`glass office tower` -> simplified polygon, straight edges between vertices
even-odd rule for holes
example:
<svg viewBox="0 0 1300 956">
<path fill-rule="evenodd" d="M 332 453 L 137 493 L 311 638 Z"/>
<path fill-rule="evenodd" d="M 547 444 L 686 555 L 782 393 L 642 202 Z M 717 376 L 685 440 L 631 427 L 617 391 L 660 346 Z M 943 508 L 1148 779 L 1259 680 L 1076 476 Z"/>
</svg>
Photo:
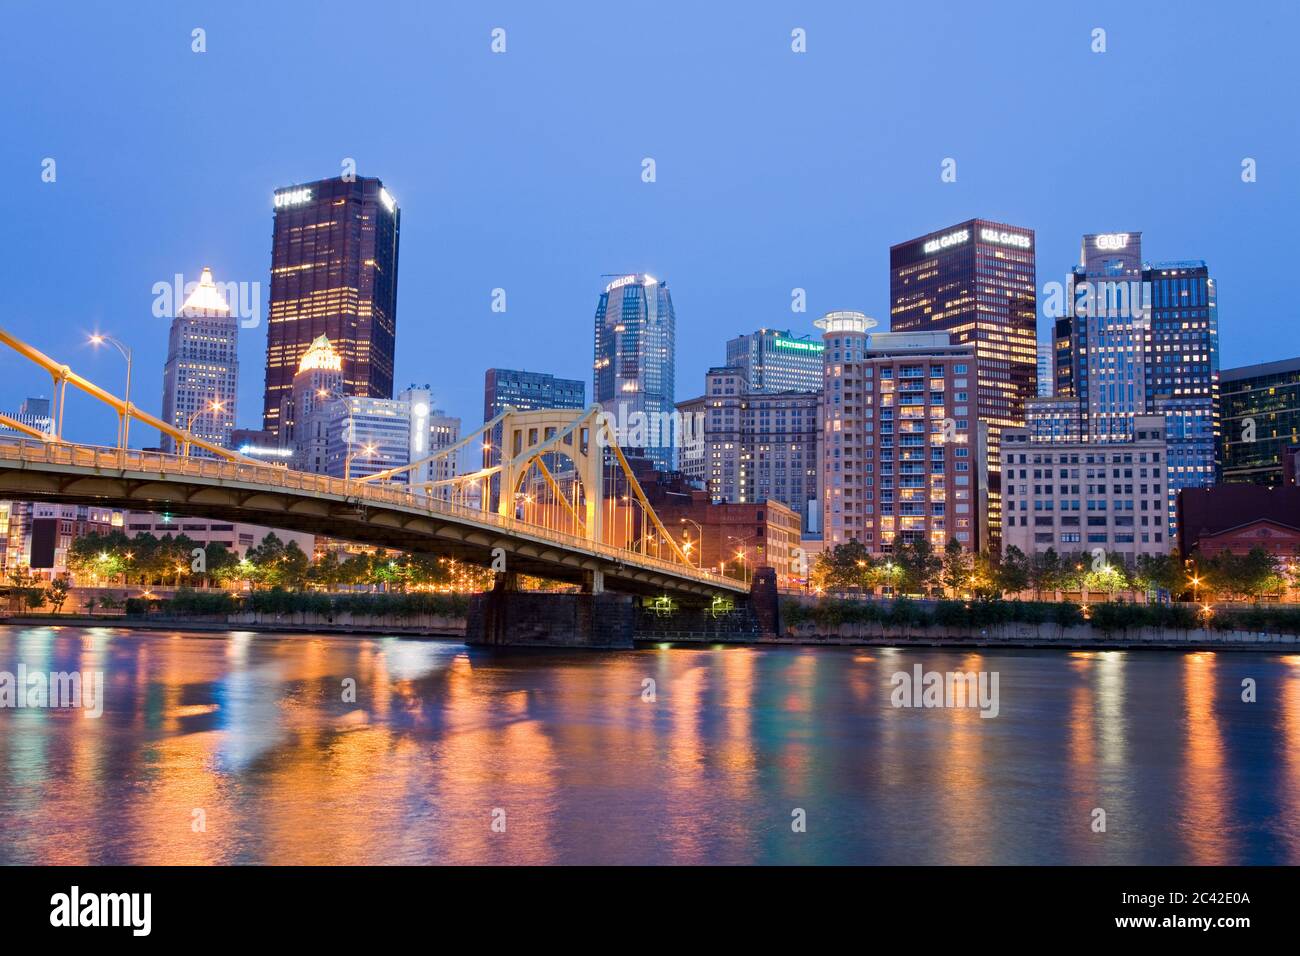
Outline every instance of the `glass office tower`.
<svg viewBox="0 0 1300 956">
<path fill-rule="evenodd" d="M 1217 457 L 1219 436 L 1219 358 L 1216 284 L 1203 260 L 1161 261 L 1145 269 L 1142 275 L 1150 297 L 1150 350 L 1148 360 L 1148 391 L 1151 410 L 1165 414 L 1167 428 L 1169 517 L 1171 534 L 1177 534 L 1177 494 L 1183 488 L 1213 487 L 1218 477 Z"/>
<path fill-rule="evenodd" d="M 624 447 L 638 449 L 662 471 L 675 468 L 674 448 L 678 440 L 675 411 L 675 314 L 667 284 L 645 274 L 632 274 L 613 279 L 599 297 L 594 326 L 594 399 L 618 425 L 618 440 Z"/>
<path fill-rule="evenodd" d="M 1183 488 L 1214 485 L 1218 436 L 1219 368 L 1216 287 L 1203 260 L 1142 263 L 1140 232 L 1085 234 L 1080 265 L 1072 271 L 1068 314 L 1056 321 L 1056 394 L 1078 398 L 1083 433 L 1090 441 L 1130 441 L 1134 416 L 1156 413 L 1165 415 L 1166 423 L 1170 539 L 1176 534 L 1177 494 Z"/>
<path fill-rule="evenodd" d="M 970 409 L 987 427 L 987 447 L 982 449 L 978 547 L 998 545 L 1001 519 L 1000 492 L 1000 436 L 1002 428 L 1022 426 L 1025 421 L 1025 402 L 1037 395 L 1037 311 L 1034 231 L 1026 228 L 976 218 L 890 247 L 891 330 L 895 332 L 946 331 L 954 345 L 970 345 L 975 349 L 976 393 Z"/>
<path fill-rule="evenodd" d="M 264 397 L 264 430 L 278 435 L 282 411 L 302 357 L 317 337 L 325 334 L 343 359 L 344 392 L 361 397 L 392 398 L 393 386 L 400 209 L 379 179 L 359 177 L 350 182 L 338 177 L 276 190 Z"/>
<path fill-rule="evenodd" d="M 1133 231 L 1085 235 L 1082 240 L 1079 264 L 1070 273 L 1065 315 L 1056 320 L 1057 394 L 1077 398 L 1082 419 L 1080 431 L 1086 440 L 1094 442 L 1130 440 L 1135 416 L 1148 411 L 1147 365 L 1149 322 L 1142 286 L 1141 232 Z"/>
<path fill-rule="evenodd" d="M 1287 448 L 1300 445 L 1300 357 L 1224 370 L 1221 375 L 1221 415 L 1220 460 L 1222 480 L 1226 482 L 1247 482 L 1276 487 L 1284 484 L 1283 464 Z"/>
</svg>

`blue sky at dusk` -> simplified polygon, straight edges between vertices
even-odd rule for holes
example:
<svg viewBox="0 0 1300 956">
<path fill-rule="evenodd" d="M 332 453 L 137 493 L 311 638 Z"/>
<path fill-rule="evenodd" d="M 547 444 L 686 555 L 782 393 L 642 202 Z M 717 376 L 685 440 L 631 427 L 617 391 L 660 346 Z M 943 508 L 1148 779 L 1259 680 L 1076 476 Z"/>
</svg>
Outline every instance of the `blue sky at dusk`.
<svg viewBox="0 0 1300 956">
<path fill-rule="evenodd" d="M 88 3 L 58 11 L 53 4 L 0 0 L 0 62 L 5 200 L 0 325 L 119 392 L 121 359 L 83 345 L 95 328 L 127 340 L 136 348 L 136 403 L 158 412 L 168 321 L 152 317 L 153 284 L 211 265 L 219 281 L 260 282 L 265 317 L 274 188 L 339 174 L 344 157 L 356 158 L 359 174 L 381 177 L 402 207 L 396 383 L 430 383 L 441 404 L 471 427 L 481 420 L 483 373 L 490 365 L 548 371 L 591 382 L 593 314 L 605 273 L 646 271 L 668 282 L 677 312 L 677 398 L 699 394 L 705 368 L 722 362 L 726 338 L 766 325 L 806 332 L 825 310 L 851 307 L 887 320 L 889 245 L 977 215 L 1036 229 L 1038 285 L 1065 277 L 1085 232 L 1141 230 L 1146 259 L 1205 258 L 1218 282 L 1222 367 L 1298 355 L 1295 224 L 1300 220 L 1300 3 L 939 3 L 313 3 Z M 239 424 L 260 426 L 265 325 L 242 333 Z M 51 390 L 48 380 L 6 351 L 0 410 Z M 112 443 L 110 414 L 82 397 L 70 398 L 69 438 Z M 791 314 L 793 287 L 807 289 L 808 313 Z M 791 53 L 792 28 L 807 30 L 808 53 Z M 939 181 L 943 158 L 957 159 L 958 182 Z M 1092 28 L 1107 30 L 1107 53 L 1090 52 Z M 506 29 L 507 53 L 490 52 L 492 28 Z M 1241 182 L 1242 158 L 1257 160 L 1258 182 Z M 192 28 L 206 29 L 207 53 L 191 53 Z M 642 158 L 656 159 L 657 183 L 641 182 Z M 41 182 L 43 158 L 57 160 L 57 182 Z M 493 288 L 506 289 L 508 311 L 491 311 Z"/>
</svg>

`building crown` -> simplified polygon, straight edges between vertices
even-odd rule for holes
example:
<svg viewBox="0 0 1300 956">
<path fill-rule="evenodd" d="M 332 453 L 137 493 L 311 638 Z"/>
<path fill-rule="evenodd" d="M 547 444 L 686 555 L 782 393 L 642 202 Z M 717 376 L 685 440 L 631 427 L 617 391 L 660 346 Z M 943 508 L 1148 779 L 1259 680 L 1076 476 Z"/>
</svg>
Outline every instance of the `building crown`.
<svg viewBox="0 0 1300 956">
<path fill-rule="evenodd" d="M 340 371 L 342 367 L 342 358 L 332 346 L 327 336 L 322 334 L 313 341 L 301 359 L 298 369 L 299 373 L 311 370 Z"/>
<path fill-rule="evenodd" d="M 222 316 L 230 314 L 230 306 L 214 282 L 211 269 L 205 266 L 202 271 L 198 285 L 186 299 L 180 310 L 180 315 L 217 315 Z"/>
</svg>

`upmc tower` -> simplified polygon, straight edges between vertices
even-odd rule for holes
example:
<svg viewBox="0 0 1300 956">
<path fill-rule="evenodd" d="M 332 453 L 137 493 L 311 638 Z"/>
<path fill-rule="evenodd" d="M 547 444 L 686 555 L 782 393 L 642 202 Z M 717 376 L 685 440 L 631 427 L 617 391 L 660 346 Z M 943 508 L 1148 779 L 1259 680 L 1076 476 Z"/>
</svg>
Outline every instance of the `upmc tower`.
<svg viewBox="0 0 1300 956">
<path fill-rule="evenodd" d="M 983 427 L 977 434 L 984 434 L 986 454 L 979 456 L 981 501 L 978 547 L 998 546 L 1001 526 L 1000 439 L 1002 428 L 1022 426 L 1025 421 L 1025 402 L 1036 395 L 1037 347 L 1037 309 L 1034 230 L 976 218 L 890 247 L 891 331 L 948 331 L 952 344 L 972 344 L 976 358 L 976 393 L 967 407 Z"/>
<path fill-rule="evenodd" d="M 299 362 L 314 340 L 324 334 L 343 359 L 343 390 L 348 395 L 392 399 L 393 389 L 400 209 L 378 178 L 329 179 L 276 190 L 264 401 L 264 429 L 278 435 Z"/>
</svg>

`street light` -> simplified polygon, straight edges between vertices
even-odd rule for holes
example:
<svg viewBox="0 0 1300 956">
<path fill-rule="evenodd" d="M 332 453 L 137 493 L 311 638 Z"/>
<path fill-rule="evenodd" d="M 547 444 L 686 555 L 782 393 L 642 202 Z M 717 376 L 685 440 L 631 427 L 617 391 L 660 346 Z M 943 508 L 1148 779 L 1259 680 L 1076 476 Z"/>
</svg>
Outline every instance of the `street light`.
<svg viewBox="0 0 1300 956">
<path fill-rule="evenodd" d="M 687 523 L 694 525 L 697 531 L 697 538 L 700 542 L 700 552 L 697 561 L 697 566 L 702 567 L 703 552 L 702 541 L 703 536 L 701 524 L 695 520 L 684 517 L 680 517 L 680 522 L 684 524 Z M 689 559 L 689 555 L 691 544 L 688 534 L 685 534 L 686 547 L 683 549 Z"/>
<path fill-rule="evenodd" d="M 123 468 L 125 464 L 125 453 L 128 446 L 131 402 L 130 397 L 132 370 L 132 350 L 117 339 L 103 334 L 96 333 L 90 336 L 89 343 L 97 347 L 103 344 L 109 344 L 115 347 L 122 355 L 126 362 L 126 380 L 124 400 L 125 409 L 121 416 L 121 426 L 119 431 L 121 459 Z"/>
<path fill-rule="evenodd" d="M 345 481 L 350 479 L 350 473 L 351 463 L 356 453 L 352 448 L 352 443 L 349 441 L 349 451 L 345 457 Z M 360 450 L 363 454 L 367 458 L 375 454 L 376 448 L 372 443 L 362 446 Z"/>
<path fill-rule="evenodd" d="M 183 443 L 182 453 L 182 457 L 189 457 L 191 442 L 191 433 L 195 420 L 201 415 L 208 411 L 217 412 L 223 410 L 224 406 L 224 402 L 216 400 L 212 400 L 205 408 L 197 410 L 190 416 L 185 429 L 186 437 Z"/>
</svg>

